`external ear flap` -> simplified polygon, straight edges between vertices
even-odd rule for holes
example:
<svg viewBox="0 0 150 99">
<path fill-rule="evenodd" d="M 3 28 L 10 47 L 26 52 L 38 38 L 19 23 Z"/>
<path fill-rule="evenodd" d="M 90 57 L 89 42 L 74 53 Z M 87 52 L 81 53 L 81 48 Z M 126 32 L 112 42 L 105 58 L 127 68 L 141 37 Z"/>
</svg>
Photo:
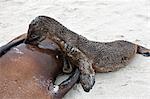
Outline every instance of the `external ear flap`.
<svg viewBox="0 0 150 99">
<path fill-rule="evenodd" d="M 74 85 L 78 80 L 79 78 L 80 72 L 78 68 L 77 67 L 74 73 L 73 71 L 73 74 L 67 79 L 57 86 L 53 86 L 53 88 L 48 88 L 52 91 L 50 92 L 53 92 L 54 97 L 57 99 L 61 99 L 61 97 L 63 97 Z"/>
<path fill-rule="evenodd" d="M 73 70 L 73 66 L 67 58 L 67 56 L 66 58 L 63 54 L 63 72 L 69 74 L 67 73 L 71 73 Z"/>
<path fill-rule="evenodd" d="M 5 45 L 1 47 L 0 48 L 0 57 L 3 55 L 13 47 L 21 43 L 23 43 L 27 36 L 26 32 L 25 34 L 23 34 L 17 37 Z"/>
</svg>

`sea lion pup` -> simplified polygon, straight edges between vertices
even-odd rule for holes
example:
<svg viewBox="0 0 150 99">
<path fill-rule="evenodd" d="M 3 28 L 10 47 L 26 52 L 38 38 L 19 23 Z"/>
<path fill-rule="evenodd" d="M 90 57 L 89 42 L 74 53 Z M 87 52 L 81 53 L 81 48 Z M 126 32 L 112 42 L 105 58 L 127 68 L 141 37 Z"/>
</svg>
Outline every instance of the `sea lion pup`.
<svg viewBox="0 0 150 99">
<path fill-rule="evenodd" d="M 78 66 L 81 72 L 80 78 L 81 82 L 82 85 L 85 91 L 89 91 L 92 87 L 94 84 L 94 70 L 97 72 L 109 72 L 117 70 L 122 67 L 126 66 L 130 59 L 137 53 L 141 54 L 145 56 L 150 56 L 150 50 L 141 46 L 134 44 L 130 42 L 121 40 L 110 42 L 99 42 L 91 41 L 84 37 L 75 33 L 72 31 L 68 29 L 60 23 L 54 19 L 46 16 L 38 16 L 30 23 L 27 36 L 26 43 L 31 43 L 36 45 L 40 44 L 41 41 L 48 38 L 51 39 L 57 43 L 61 48 L 61 49 L 72 64 Z"/>
<path fill-rule="evenodd" d="M 52 41 L 48 42 L 49 44 L 48 46 L 44 46 L 47 45 L 45 41 L 41 43 L 42 48 L 39 48 L 35 46 L 22 43 L 20 44 L 17 42 L 21 42 L 19 38 L 12 41 L 9 43 L 16 45 L 13 47 L 11 47 L 6 44 L 5 48 L 5 44 L 2 48 L 1 51 L 5 50 L 7 46 L 7 48 L 11 49 L 8 51 L 0 57 L 0 95 L 1 99 L 52 99 L 62 99 L 62 98 L 73 86 L 77 81 L 79 77 L 80 73 L 78 69 L 76 69 L 74 73 L 66 80 L 64 81 L 60 84 L 58 86 L 54 85 L 55 80 L 58 75 L 58 74 L 62 73 L 63 63 L 61 60 L 60 52 L 57 51 L 58 47 L 58 46 L 50 44 Z"/>
</svg>

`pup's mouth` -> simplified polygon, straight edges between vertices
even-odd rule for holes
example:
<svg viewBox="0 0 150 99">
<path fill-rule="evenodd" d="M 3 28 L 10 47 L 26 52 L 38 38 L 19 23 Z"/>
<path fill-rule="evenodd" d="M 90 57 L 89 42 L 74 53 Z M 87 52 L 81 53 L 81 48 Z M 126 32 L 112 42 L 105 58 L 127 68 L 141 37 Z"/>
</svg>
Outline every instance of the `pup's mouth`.
<svg viewBox="0 0 150 99">
<path fill-rule="evenodd" d="M 26 44 L 30 44 L 37 45 L 39 44 L 39 37 L 35 37 L 37 38 L 34 38 L 30 39 L 32 38 L 28 39 L 30 38 L 25 39 L 24 43 Z"/>
</svg>

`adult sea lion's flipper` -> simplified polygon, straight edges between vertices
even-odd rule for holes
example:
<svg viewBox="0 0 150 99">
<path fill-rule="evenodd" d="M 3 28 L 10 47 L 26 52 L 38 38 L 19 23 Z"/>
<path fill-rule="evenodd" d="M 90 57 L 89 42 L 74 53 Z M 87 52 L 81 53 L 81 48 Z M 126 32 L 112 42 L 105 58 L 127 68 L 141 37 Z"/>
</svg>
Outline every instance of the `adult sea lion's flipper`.
<svg viewBox="0 0 150 99">
<path fill-rule="evenodd" d="M 23 42 L 24 42 L 24 41 L 26 38 L 27 34 L 25 34 L 27 33 L 23 34 L 17 37 L 5 45 L 4 44 L 1 48 L 0 46 L 0 57 L 5 54 L 8 50 L 14 46 L 15 46 Z"/>
<path fill-rule="evenodd" d="M 78 68 L 76 68 L 75 72 L 73 72 L 71 76 L 70 75 L 68 79 L 67 79 L 57 86 L 56 86 L 53 88 L 54 96 L 56 99 L 60 99 L 58 98 L 61 97 L 65 95 L 74 85 L 78 80 L 79 78 L 80 72 Z"/>
</svg>

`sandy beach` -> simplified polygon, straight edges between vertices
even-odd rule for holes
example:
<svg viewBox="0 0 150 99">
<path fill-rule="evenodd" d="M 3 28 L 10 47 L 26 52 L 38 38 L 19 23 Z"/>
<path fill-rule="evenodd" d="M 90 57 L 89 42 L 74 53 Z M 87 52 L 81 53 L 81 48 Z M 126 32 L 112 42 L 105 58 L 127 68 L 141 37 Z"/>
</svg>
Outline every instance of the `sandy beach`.
<svg viewBox="0 0 150 99">
<path fill-rule="evenodd" d="M 150 49 L 150 0 L 0 0 L 0 46 L 6 43 L 19 35 L 27 32 L 28 26 L 32 19 L 34 19 L 36 16 L 43 15 L 49 16 L 54 18 L 67 27 L 71 30 L 77 33 L 86 37 L 91 40 L 103 42 L 118 40 L 125 40 L 130 41 L 148 48 Z M 80 84 L 75 85 L 68 93 L 63 99 L 150 99 L 150 57 L 144 57 L 140 55 L 136 55 L 136 57 L 132 61 L 127 67 L 115 72 L 107 73 L 96 74 L 96 82 L 92 90 L 88 93 L 84 92 Z M 62 78 L 58 79 L 61 80 Z"/>
</svg>

